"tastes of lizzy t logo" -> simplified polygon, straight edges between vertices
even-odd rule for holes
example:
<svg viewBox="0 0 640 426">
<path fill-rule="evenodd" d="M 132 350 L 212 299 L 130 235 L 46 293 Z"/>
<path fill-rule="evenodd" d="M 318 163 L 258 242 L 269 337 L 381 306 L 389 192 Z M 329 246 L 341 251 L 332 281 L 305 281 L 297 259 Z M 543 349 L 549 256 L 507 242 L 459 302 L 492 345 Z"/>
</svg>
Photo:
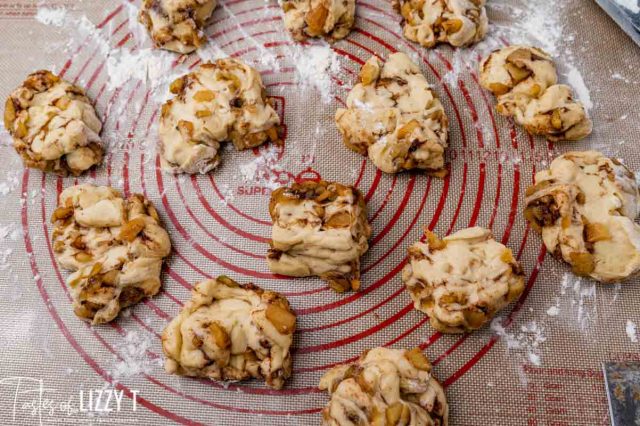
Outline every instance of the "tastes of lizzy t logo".
<svg viewBox="0 0 640 426">
<path fill-rule="evenodd" d="M 111 388 L 99 389 L 81 389 L 77 393 L 69 392 L 64 394 L 58 390 L 46 386 L 43 380 L 29 377 L 16 376 L 0 379 L 0 404 L 4 404 L 12 414 L 11 423 L 28 420 L 27 424 L 33 424 L 36 419 L 38 425 L 72 421 L 73 419 L 80 420 L 80 416 L 91 417 L 95 420 L 97 416 L 101 416 L 100 423 L 132 423 L 134 419 L 108 419 L 109 413 L 120 413 L 128 410 L 133 412 L 137 411 L 137 404 L 138 390 L 131 390 L 131 398 L 124 398 L 124 391 Z"/>
</svg>

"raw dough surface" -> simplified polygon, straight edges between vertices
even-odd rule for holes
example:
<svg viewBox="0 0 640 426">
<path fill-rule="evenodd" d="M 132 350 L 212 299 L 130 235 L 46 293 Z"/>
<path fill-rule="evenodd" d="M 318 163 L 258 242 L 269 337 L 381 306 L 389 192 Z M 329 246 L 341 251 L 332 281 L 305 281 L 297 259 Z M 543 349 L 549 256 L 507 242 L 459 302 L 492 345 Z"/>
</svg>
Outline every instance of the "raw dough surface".
<svg viewBox="0 0 640 426">
<path fill-rule="evenodd" d="M 280 119 L 265 92 L 261 77 L 258 71 L 237 59 L 228 58 L 201 65 L 193 72 L 174 81 L 169 89 L 177 96 L 163 104 L 159 129 L 160 143 L 159 148 L 163 169 L 176 173 L 207 173 L 219 164 L 221 143 L 231 141 L 238 150 L 256 147 L 269 140 L 279 144 L 279 131 Z"/>
<path fill-rule="evenodd" d="M 143 0 L 139 16 L 139 20 L 147 29 L 156 47 L 184 54 L 193 52 L 207 40 L 203 29 L 216 7 L 216 0 Z"/>
<path fill-rule="evenodd" d="M 15 148 L 22 158 L 25 166 L 65 176 L 70 174 L 77 176 L 103 161 L 103 146 L 99 135 L 102 125 L 91 102 L 85 95 L 82 89 L 63 80 L 49 71 L 42 70 L 30 74 L 21 86 L 12 92 L 5 104 L 4 125 L 13 138 Z"/>
<path fill-rule="evenodd" d="M 553 160 L 549 169 L 538 172 L 535 177 L 535 184 L 527 189 L 525 216 L 535 230 L 541 233 L 547 250 L 570 264 L 577 275 L 586 276 L 602 282 L 617 282 L 638 274 L 640 270 L 640 227 L 635 221 L 640 210 L 640 196 L 634 174 L 617 160 L 608 158 L 595 151 L 565 153 Z"/>
<path fill-rule="evenodd" d="M 487 33 L 488 23 L 485 7 L 486 0 L 391 0 L 394 7 L 403 17 L 403 32 L 406 38 L 428 48 L 434 47 L 437 43 L 447 43 L 455 47 L 469 46 L 482 40 Z"/>
<path fill-rule="evenodd" d="M 322 37 L 330 41 L 341 39 L 348 35 L 355 21 L 356 0 L 281 0 L 281 5 L 284 12 L 284 23 L 287 30 L 291 32 L 294 39 L 302 41 L 310 37 Z"/>
<path fill-rule="evenodd" d="M 495 313 L 520 296 L 524 289 L 524 275 L 520 266 L 514 258 L 511 250 L 494 240 L 490 230 L 478 227 L 461 230 L 441 240 L 429 230 L 425 230 L 426 241 L 416 243 L 409 248 L 409 264 L 403 269 L 403 280 L 414 302 L 414 307 L 428 315 L 432 326 L 439 331 L 447 333 L 459 333 L 472 331 L 479 328 L 492 319 Z"/>
<path fill-rule="evenodd" d="M 338 366 L 326 373 L 320 380 L 319 388 L 328 392 L 331 399 L 322 412 L 322 424 L 328 426 L 384 425 L 439 426 L 448 426 L 448 406 L 443 388 L 431 373 L 431 364 L 419 348 L 408 350 L 391 349 L 380 347 L 366 351 L 355 363 Z"/>
<path fill-rule="evenodd" d="M 405 53 L 394 53 L 384 63 L 375 56 L 369 59 L 361 69 L 358 83 L 350 92 L 347 98 L 347 108 L 338 108 L 335 117 L 338 128 L 343 137 L 345 145 L 354 151 L 368 156 L 379 169 L 387 173 L 394 173 L 406 170 L 421 169 L 433 174 L 440 175 L 446 174 L 444 159 L 444 151 L 447 146 L 449 123 L 442 105 L 431 89 L 429 84 L 417 65 Z"/>
<path fill-rule="evenodd" d="M 160 276 L 163 259 L 169 255 L 171 246 L 168 234 L 161 225 L 157 212 L 151 203 L 141 195 L 135 194 L 124 200 L 119 192 L 109 187 L 84 184 L 67 188 L 60 194 L 58 207 L 53 214 L 52 221 L 55 225 L 52 237 L 55 256 L 62 267 L 75 272 L 67 280 L 74 303 L 74 312 L 80 317 L 98 324 L 112 321 L 123 308 L 137 303 L 145 297 L 150 297 L 159 292 L 161 285 Z"/>
<path fill-rule="evenodd" d="M 271 247 L 267 256 L 267 262 L 272 272 L 292 276 L 318 276 L 327 281 L 334 290 L 341 292 L 351 289 L 356 290 L 360 287 L 360 258 L 368 249 L 368 241 L 371 231 L 367 218 L 365 201 L 361 193 L 356 188 L 332 182 L 318 181 L 309 181 L 301 183 L 296 183 L 289 187 L 282 187 L 271 193 L 270 212 L 273 223 Z"/>
<path fill-rule="evenodd" d="M 498 99 L 497 111 L 502 115 L 511 116 L 531 134 L 545 136 L 549 141 L 579 140 L 589 135 L 592 130 L 592 123 L 581 103 L 573 100 L 571 87 L 557 83 L 557 73 L 551 57 L 539 48 L 515 45 L 495 51 L 482 61 L 480 67 L 480 83 L 485 89 L 490 90 Z"/>
<path fill-rule="evenodd" d="M 168 373 L 226 381 L 235 381 L 262 377 L 271 388 L 281 389 L 286 379 L 290 377 L 292 369 L 292 360 L 290 352 L 296 320 L 287 300 L 277 293 L 263 290 L 252 284 L 240 285 L 224 275 L 214 280 L 209 280 L 199 283 L 192 291 L 192 300 L 186 304 L 178 316 L 173 319 L 165 329 L 162 336 L 163 349 L 166 356 L 165 368 Z"/>
</svg>

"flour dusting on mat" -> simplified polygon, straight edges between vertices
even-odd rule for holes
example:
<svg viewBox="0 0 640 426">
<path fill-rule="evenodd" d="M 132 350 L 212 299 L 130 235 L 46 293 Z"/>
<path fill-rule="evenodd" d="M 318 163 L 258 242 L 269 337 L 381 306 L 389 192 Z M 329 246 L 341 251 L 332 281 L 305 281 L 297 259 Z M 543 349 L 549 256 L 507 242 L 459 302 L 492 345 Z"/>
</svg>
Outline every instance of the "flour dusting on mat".
<svg viewBox="0 0 640 426">
<path fill-rule="evenodd" d="M 2 244 L 0 247 L 0 271 L 11 270 L 13 263 L 11 258 L 14 253 L 13 247 L 5 246 L 10 244 L 13 246 L 23 235 L 21 228 L 16 224 L 8 224 L 6 225 L 0 225 L 0 243 Z"/>
<path fill-rule="evenodd" d="M 108 86 L 112 91 L 131 80 L 141 81 L 151 90 L 153 95 L 159 100 L 164 100 L 164 97 L 169 96 L 169 92 L 163 93 L 158 89 L 165 87 L 179 76 L 167 71 L 172 69 L 172 64 L 175 60 L 175 55 L 167 51 L 148 48 L 129 51 L 124 49 L 116 49 L 109 53 L 107 61 L 107 68 L 109 77 Z"/>
<path fill-rule="evenodd" d="M 23 171 L 15 169 L 10 171 L 6 172 L 4 181 L 0 182 L 0 196 L 5 196 L 15 191 L 18 187 L 20 182 L 19 177 L 22 172 Z"/>
<path fill-rule="evenodd" d="M 598 309 L 596 301 L 597 296 L 596 283 L 593 281 L 580 278 L 570 273 L 565 273 L 561 283 L 561 296 L 569 296 L 566 308 L 572 315 L 578 326 L 583 331 L 585 331 L 596 322 L 598 314 Z"/>
<path fill-rule="evenodd" d="M 67 17 L 67 13 L 66 9 L 62 8 L 50 8 L 42 7 L 37 10 L 35 18 L 38 21 L 46 25 L 50 25 L 58 27 L 62 27 L 65 22 L 65 18 Z"/>
<path fill-rule="evenodd" d="M 591 110 L 593 108 L 593 104 L 591 100 L 589 89 L 588 89 L 580 72 L 572 63 L 568 65 L 569 70 L 567 75 L 567 79 L 568 83 L 575 91 L 579 100 L 580 100 L 587 111 Z"/>
<path fill-rule="evenodd" d="M 227 13 L 230 20 L 234 22 L 237 29 L 244 39 L 254 46 L 259 55 L 259 59 L 255 61 L 257 66 L 261 66 L 263 69 L 279 71 L 280 69 L 280 65 L 276 56 L 270 51 L 266 49 L 264 45 L 256 40 L 252 35 L 247 32 L 237 17 L 225 3 L 226 2 L 220 2 L 220 7 Z"/>
<path fill-rule="evenodd" d="M 198 48 L 195 52 L 200 58 L 203 62 L 213 62 L 219 59 L 227 58 L 228 56 L 217 44 L 213 43 L 208 43 Z"/>
<path fill-rule="evenodd" d="M 636 324 L 632 321 L 627 319 L 626 324 L 626 333 L 630 340 L 634 343 L 638 343 L 637 328 Z"/>
<path fill-rule="evenodd" d="M 557 9 L 566 7 L 560 2 L 551 2 L 547 0 L 533 0 L 526 2 L 525 9 L 516 9 L 517 18 L 509 34 L 511 42 L 522 42 L 536 45 L 554 56 L 560 54 L 559 47 L 564 35 L 564 27 L 561 21 L 561 15 Z"/>
<path fill-rule="evenodd" d="M 88 39 L 97 46 L 98 50 L 106 61 L 107 87 L 110 91 L 121 89 L 123 85 L 132 81 L 141 81 L 150 89 L 153 95 L 163 96 L 160 89 L 164 89 L 173 79 L 176 75 L 173 64 L 176 60 L 176 56 L 161 49 L 144 48 L 140 46 L 150 43 L 145 32 L 135 30 L 130 33 L 134 42 L 132 47 L 124 47 L 113 46 L 113 41 L 109 35 L 110 29 L 99 28 L 84 15 L 78 16 L 69 13 L 63 9 L 49 9 L 40 7 L 35 18 L 44 24 L 62 27 L 72 34 L 66 50 L 70 52 L 77 48 L 84 39 Z M 128 5 L 129 10 L 137 10 L 132 5 Z M 134 12 L 129 12 L 130 19 Z"/>
<path fill-rule="evenodd" d="M 558 316 L 559 312 L 559 308 L 556 306 L 551 306 L 551 307 L 547 309 L 546 313 L 550 316 Z"/>
<path fill-rule="evenodd" d="M 251 161 L 244 163 L 239 166 L 240 178 L 243 182 L 257 184 L 272 190 L 288 183 L 287 173 L 278 162 L 282 148 L 271 144 L 261 150 L 262 154 Z"/>
<path fill-rule="evenodd" d="M 117 352 L 121 359 L 116 362 L 110 375 L 116 380 L 120 380 L 142 374 L 148 374 L 153 370 L 161 366 L 162 362 L 160 358 L 153 358 L 147 353 L 152 347 L 152 337 L 140 331 L 134 330 L 126 333 L 123 339 L 114 345 Z"/>
<path fill-rule="evenodd" d="M 504 326 L 504 319 L 501 317 L 496 317 L 491 323 L 490 329 L 505 342 L 508 350 L 513 351 L 518 354 L 520 358 L 520 362 L 527 361 L 536 366 L 541 365 L 541 357 L 540 352 L 541 346 L 547 339 L 544 333 L 544 326 L 535 321 L 531 321 L 519 327 L 519 331 L 509 332 Z"/>
<path fill-rule="evenodd" d="M 332 79 L 337 76 L 340 71 L 340 65 L 337 54 L 331 48 L 327 43 L 304 47 L 294 50 L 294 61 L 297 71 L 296 75 L 298 83 L 303 86 L 315 87 L 320 94 L 321 98 L 324 103 L 330 103 L 334 94 L 333 89 L 334 83 Z"/>
</svg>

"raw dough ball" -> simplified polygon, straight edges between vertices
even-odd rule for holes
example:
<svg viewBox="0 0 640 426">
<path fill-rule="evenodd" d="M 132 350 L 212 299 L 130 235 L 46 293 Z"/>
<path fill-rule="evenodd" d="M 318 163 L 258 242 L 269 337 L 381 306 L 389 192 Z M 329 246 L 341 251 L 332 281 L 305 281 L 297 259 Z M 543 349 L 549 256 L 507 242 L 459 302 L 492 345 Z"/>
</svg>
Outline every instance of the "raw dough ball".
<svg viewBox="0 0 640 426">
<path fill-rule="evenodd" d="M 438 43 L 447 43 L 456 47 L 468 46 L 482 40 L 487 33 L 488 23 L 485 7 L 485 0 L 392 0 L 393 7 L 403 16 L 403 31 L 406 38 L 428 48 L 434 47 Z"/>
<path fill-rule="evenodd" d="M 67 188 L 60 195 L 58 208 L 53 212 L 52 221 L 55 225 L 52 236 L 55 255 L 62 268 L 75 271 L 67 280 L 74 302 L 74 312 L 81 318 L 90 320 L 95 324 L 105 323 L 114 319 L 122 309 L 137 303 L 144 298 L 157 294 L 161 286 L 160 276 L 163 259 L 169 255 L 171 246 L 168 234 L 161 226 L 157 211 L 147 199 L 137 193 L 124 200 L 119 192 L 109 187 L 84 184 Z"/>
<path fill-rule="evenodd" d="M 192 52 L 202 45 L 206 40 L 203 29 L 216 7 L 216 0 L 143 0 L 139 16 L 139 20 L 147 29 L 156 46 L 167 50 L 185 54 Z"/>
<path fill-rule="evenodd" d="M 320 390 L 327 390 L 331 398 L 322 413 L 323 419 L 322 424 L 328 426 L 383 425 L 448 426 L 448 406 L 442 385 L 432 376 L 430 362 L 418 347 L 410 351 L 378 347 L 365 352 L 355 363 L 338 366 L 329 371 L 321 378 L 319 386 Z"/>
<path fill-rule="evenodd" d="M 174 81 L 169 89 L 177 96 L 166 102 L 162 108 L 159 130 L 160 140 L 159 150 L 161 155 L 163 169 L 177 173 L 205 173 L 216 167 L 220 161 L 219 152 L 221 143 L 231 141 L 238 150 L 259 146 L 268 140 L 279 144 L 278 128 L 280 124 L 280 118 L 266 96 L 259 72 L 253 68 L 236 59 L 228 58 L 200 65 L 197 70 Z"/>
<path fill-rule="evenodd" d="M 549 169 L 538 172 L 535 177 L 535 185 L 527 189 L 525 216 L 535 230 L 541 233 L 547 250 L 570 264 L 577 275 L 590 277 L 601 282 L 613 282 L 620 281 L 635 275 L 640 271 L 640 226 L 634 222 L 640 210 L 640 196 L 634 174 L 616 160 L 605 157 L 600 152 L 568 152 L 554 159 Z"/>
<path fill-rule="evenodd" d="M 522 122 L 527 105 L 533 100 L 537 98 L 551 86 L 557 84 L 557 73 L 552 58 L 542 50 L 534 47 L 520 46 L 516 45 L 495 51 L 482 62 L 481 66 L 480 83 L 498 97 L 497 110 L 504 115 L 514 115 L 519 114 L 518 119 Z"/>
<path fill-rule="evenodd" d="M 482 61 L 480 68 L 480 83 L 484 88 L 490 90 L 498 99 L 497 111 L 502 115 L 511 116 L 531 134 L 542 135 L 551 141 L 574 140 L 582 139 L 591 133 L 592 123 L 581 103 L 573 100 L 571 89 L 565 85 L 557 84 L 557 73 L 551 57 L 542 50 L 532 47 L 515 45 L 495 51 Z"/>
<path fill-rule="evenodd" d="M 281 5 L 284 12 L 284 23 L 287 30 L 291 32 L 294 39 L 302 41 L 310 37 L 322 37 L 330 41 L 334 41 L 346 37 L 354 24 L 356 7 L 355 0 L 282 0 Z"/>
<path fill-rule="evenodd" d="M 331 182 L 319 181 L 309 181 L 301 183 L 295 183 L 290 187 L 281 187 L 272 193 L 269 209 L 273 224 L 271 247 L 267 256 L 268 265 L 272 272 L 297 277 L 316 275 L 328 282 L 331 288 L 338 292 L 343 292 L 350 289 L 357 290 L 360 286 L 360 258 L 368 249 L 368 241 L 371 231 L 367 218 L 365 201 L 360 191 L 353 187 Z"/>
<path fill-rule="evenodd" d="M 409 248 L 409 263 L 403 270 L 403 280 L 414 302 L 414 307 L 428 315 L 432 326 L 439 331 L 447 333 L 459 333 L 472 331 L 479 328 L 492 319 L 495 313 L 520 296 L 524 288 L 524 275 L 520 266 L 513 256 L 511 250 L 494 240 L 491 231 L 478 227 L 461 230 L 441 240 L 434 234 L 425 228 L 426 241 L 416 243 Z"/>
<path fill-rule="evenodd" d="M 292 343 L 297 316 L 290 310 L 288 301 L 277 293 L 263 290 L 252 284 L 241 285 L 227 277 L 221 276 L 214 280 L 209 280 L 199 283 L 192 291 L 192 300 L 186 304 L 178 316 L 173 319 L 164 330 L 162 337 L 163 350 L 166 356 L 165 368 L 168 373 L 196 377 L 203 377 L 215 380 L 243 380 L 251 378 L 263 378 L 271 388 L 281 389 L 292 370 L 292 359 L 289 351 Z"/>
<path fill-rule="evenodd" d="M 444 154 L 448 138 L 448 119 L 440 102 L 430 88 L 429 84 L 417 65 L 404 53 L 391 54 L 385 64 L 375 56 L 367 61 L 360 71 L 359 82 L 350 92 L 347 98 L 347 109 L 338 108 L 335 118 L 338 128 L 344 139 L 345 145 L 354 151 L 370 157 L 376 167 L 387 173 L 396 173 L 404 170 L 419 169 L 441 176 L 445 174 Z"/>
<path fill-rule="evenodd" d="M 103 156 L 102 142 L 99 135 L 102 125 L 91 102 L 80 88 L 65 81 L 48 71 L 42 70 L 30 74 L 21 86 L 12 92 L 5 104 L 4 125 L 13 138 L 16 151 L 20 154 L 26 166 L 65 176 L 70 174 L 77 176 L 94 166 L 101 163 Z"/>
<path fill-rule="evenodd" d="M 558 84 L 550 87 L 537 99 L 532 100 L 525 111 L 523 124 L 529 133 L 546 136 L 548 140 L 554 141 L 571 140 L 579 140 L 589 135 L 592 130 L 592 123 L 581 103 L 573 100 L 571 88 L 565 85 Z"/>
</svg>

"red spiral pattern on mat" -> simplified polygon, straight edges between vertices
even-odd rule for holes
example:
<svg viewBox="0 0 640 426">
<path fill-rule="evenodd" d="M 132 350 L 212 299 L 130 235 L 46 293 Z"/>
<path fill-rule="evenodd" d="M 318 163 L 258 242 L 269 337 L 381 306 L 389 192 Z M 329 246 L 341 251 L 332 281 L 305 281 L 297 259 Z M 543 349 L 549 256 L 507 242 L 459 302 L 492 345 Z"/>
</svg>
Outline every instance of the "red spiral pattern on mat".
<svg viewBox="0 0 640 426">
<path fill-rule="evenodd" d="M 294 291 L 280 291 L 289 297 L 301 320 L 314 325 L 299 327 L 298 336 L 333 329 L 335 339 L 312 345 L 296 345 L 295 354 L 299 359 L 306 353 L 324 352 L 361 342 L 392 345 L 418 332 L 427 333 L 427 318 L 420 314 L 414 324 L 398 334 L 370 339 L 415 311 L 398 278 L 407 258 L 392 266 L 383 263 L 391 254 L 404 253 L 421 226 L 452 230 L 475 225 L 483 208 L 492 207 L 489 223 L 481 225 L 493 228 L 499 207 L 509 201 L 507 222 L 502 234 L 495 230 L 501 242 L 517 249 L 518 258 L 522 255 L 530 231 L 526 228 L 518 241 L 512 240 L 514 225 L 520 217 L 517 211 L 521 185 L 533 178 L 521 176 L 519 167 L 513 167 L 513 175 L 503 176 L 505 169 L 500 161 L 475 164 L 455 160 L 450 176 L 441 182 L 413 174 L 402 188 L 397 176 L 384 176 L 364 158 L 353 184 L 362 189 L 368 200 L 381 191 L 384 195 L 377 209 L 369 215 L 375 229 L 370 247 L 384 243 L 385 251 L 376 259 L 364 258 L 362 291 L 335 298 L 320 280 Z M 173 293 L 190 289 L 195 281 L 228 271 L 240 281 L 254 281 L 265 286 L 285 282 L 287 289 L 295 288 L 295 280 L 269 273 L 262 260 L 264 252 L 253 252 L 242 245 L 227 243 L 220 234 L 234 235 L 244 241 L 263 244 L 265 251 L 270 232 L 268 217 L 252 217 L 231 203 L 221 207 L 222 194 L 217 186 L 215 174 L 180 180 L 157 171 L 158 158 L 126 144 L 121 163 L 115 163 L 111 154 L 105 159 L 106 184 L 112 184 L 113 168 L 121 167 L 123 193 L 142 192 L 159 207 L 174 242 L 174 251 L 166 272 L 163 293 L 137 307 L 130 316 L 136 324 L 159 338 L 159 333 L 140 318 L 143 312 L 167 321 L 180 309 L 185 299 Z M 64 181 L 26 170 L 22 180 L 22 220 L 25 246 L 41 297 L 49 303 L 51 294 L 64 294 L 70 300 L 63 276 L 53 256 L 48 218 L 55 205 L 54 193 L 45 203 L 46 189 L 62 192 Z M 460 135 L 463 150 L 482 149 L 486 144 L 479 120 L 479 110 L 489 115 L 496 148 L 520 149 L 520 136 L 511 124 L 508 142 L 502 140 L 491 100 L 479 87 L 477 75 L 469 68 L 465 74 L 471 78 L 450 86 L 437 69 L 453 70 L 443 53 L 436 52 L 437 65 L 422 57 L 428 80 L 434 83 L 450 113 L 452 135 Z M 105 58 L 97 59 L 98 49 L 90 51 L 73 76 L 67 75 L 75 59 L 65 61 L 60 74 L 76 82 L 95 66 L 86 83 L 87 90 L 95 96 L 96 104 L 105 110 L 105 123 L 118 98 L 129 104 L 135 97 L 144 99 L 140 112 L 151 111 L 149 122 L 134 119 L 129 129 L 120 129 L 120 117 L 115 117 L 117 135 L 125 134 L 131 139 L 138 135 L 155 140 L 149 129 L 158 115 L 158 106 L 150 103 L 149 92 L 140 93 L 140 82 L 125 94 L 121 86 L 105 99 L 106 83 L 97 89 L 92 86 L 104 72 Z M 344 41 L 357 55 L 334 46 L 334 51 L 349 61 L 343 70 L 353 76 L 369 55 L 394 53 L 399 42 L 405 51 L 419 53 L 423 51 L 399 35 L 399 26 L 390 29 L 362 15 L 358 20 L 383 33 L 389 42 L 359 27 Z M 167 375 L 155 375 L 144 375 L 146 381 L 163 390 L 195 403 L 221 410 L 278 416 L 311 414 L 321 411 L 321 403 L 301 410 L 273 410 L 253 407 L 257 404 L 240 407 L 217 401 L 215 392 L 205 399 L 167 385 Z M 279 16 L 261 19 L 250 19 L 255 10 L 278 9 L 274 5 L 235 12 L 239 25 L 224 17 L 211 25 L 217 31 L 211 39 L 236 31 L 238 25 L 255 38 L 275 31 L 256 32 L 260 23 L 280 20 Z M 214 382 L 201 380 L 202 385 L 215 388 L 219 392 L 236 392 L 268 398 L 318 393 L 316 386 L 298 387 L 290 385 L 281 391 L 274 391 L 251 383 L 224 387 Z M 70 302 L 59 307 L 46 303 L 49 312 L 63 334 L 88 365 L 107 381 L 113 379 L 69 330 L 57 310 L 71 310 Z M 394 301 L 403 296 L 406 304 L 394 314 L 347 336 L 341 336 L 338 327 L 354 322 Z M 492 337 L 442 381 L 447 387 L 468 372 L 494 345 L 498 338 Z M 119 355 L 108 340 L 109 329 L 123 336 L 127 332 L 116 322 L 106 327 L 87 327 L 87 332 L 118 359 Z M 523 304 L 534 284 L 545 254 L 541 244 L 524 294 L 507 315 L 506 326 L 510 323 Z M 41 236 L 47 241 L 48 259 L 36 259 L 29 224 L 42 220 Z M 296 366 L 295 375 L 317 374 L 333 366 L 356 359 L 360 351 L 348 350 L 353 356 L 346 359 L 333 355 L 333 362 L 323 365 Z M 198 424 L 195 420 L 176 414 L 149 400 L 138 397 L 140 404 L 171 420 L 185 424 Z M 254 261 L 255 270 L 234 265 L 207 248 L 213 246 Z M 438 354 L 428 353 L 436 365 L 465 344 L 469 336 L 451 337 L 445 350 Z M 125 46 L 132 38 L 131 33 L 122 34 L 127 24 L 126 16 L 119 24 L 113 25 L 109 35 L 118 39 L 116 46 Z M 257 49 L 251 45 L 232 52 L 232 46 L 242 45 L 244 36 L 222 45 L 231 56 L 242 57 Z M 349 315 L 349 306 L 375 292 L 377 298 L 367 307 Z M 122 19 L 123 8 L 120 4 L 97 27 L 104 32 L 108 24 Z M 33 188 L 42 189 L 39 212 L 26 201 L 26 194 Z M 305 297 L 325 291 L 327 303 L 311 306 L 304 305 Z M 362 0 L 358 6 L 384 15 L 395 23 L 396 15 Z M 444 337 L 438 332 L 419 338 L 421 348 L 430 347 Z M 386 236 L 400 224 L 401 216 L 410 224 L 394 242 Z M 258 226 L 258 234 L 246 230 L 228 219 L 235 216 Z M 466 200 L 473 205 L 468 223 L 457 223 Z M 502 183 L 510 178 L 514 183 L 510 198 L 503 199 Z M 192 241 L 189 227 L 196 227 L 208 240 Z M 403 213 L 410 199 L 421 200 L 416 212 Z M 447 206 L 454 211 L 448 224 L 441 223 L 441 214 Z M 369 38 L 381 51 L 375 52 L 358 41 L 362 37 Z M 56 275 L 45 282 L 39 272 L 44 268 L 52 268 Z M 287 40 L 263 43 L 266 50 L 291 43 Z M 495 185 L 495 199 L 485 200 L 485 190 L 489 184 Z M 433 216 L 424 218 L 423 211 L 428 202 L 436 207 Z M 140 174 L 140 187 L 131 188 L 130 174 Z M 132 155 L 139 155 L 140 170 L 131 170 Z M 398 206 L 390 202 L 391 196 L 398 191 L 403 195 Z M 193 202 L 209 216 L 199 218 L 192 208 Z M 381 276 L 371 276 L 382 262 L 387 271 Z M 83 41 L 73 57 L 87 49 L 89 39 Z M 279 96 L 278 103 L 282 113 L 286 107 L 286 97 Z M 215 233 L 205 225 L 204 220 L 214 221 L 217 227 Z M 296 85 L 287 81 L 268 85 L 268 91 L 279 85 Z M 462 126 L 466 117 L 476 126 L 470 129 Z M 227 1 L 226 7 L 244 3 L 248 0 Z M 529 136 L 524 144 L 533 152 L 533 141 Z M 343 310 L 326 316 L 330 321 L 322 321 L 320 314 Z M 197 276 L 195 280 L 179 273 L 178 269 Z M 187 59 L 193 68 L 199 61 L 193 56 Z M 471 97 L 470 90 L 482 93 L 480 99 Z M 118 385 L 130 398 L 132 393 L 126 386 Z M 462 94 L 463 103 L 459 104 L 453 93 Z M 382 214 L 389 219 L 385 224 L 377 220 Z M 149 351 L 149 356 L 156 358 L 163 355 Z M 218 199 L 208 200 L 205 194 L 213 194 Z M 212 264 L 205 270 L 196 263 Z M 166 311 L 160 305 L 171 305 L 171 312 Z M 476 166 L 477 183 L 471 177 Z M 179 205 L 172 205 L 170 199 L 180 200 Z M 343 98 L 336 96 L 337 102 L 343 104 Z M 365 187 L 367 175 L 372 182 Z"/>
</svg>

